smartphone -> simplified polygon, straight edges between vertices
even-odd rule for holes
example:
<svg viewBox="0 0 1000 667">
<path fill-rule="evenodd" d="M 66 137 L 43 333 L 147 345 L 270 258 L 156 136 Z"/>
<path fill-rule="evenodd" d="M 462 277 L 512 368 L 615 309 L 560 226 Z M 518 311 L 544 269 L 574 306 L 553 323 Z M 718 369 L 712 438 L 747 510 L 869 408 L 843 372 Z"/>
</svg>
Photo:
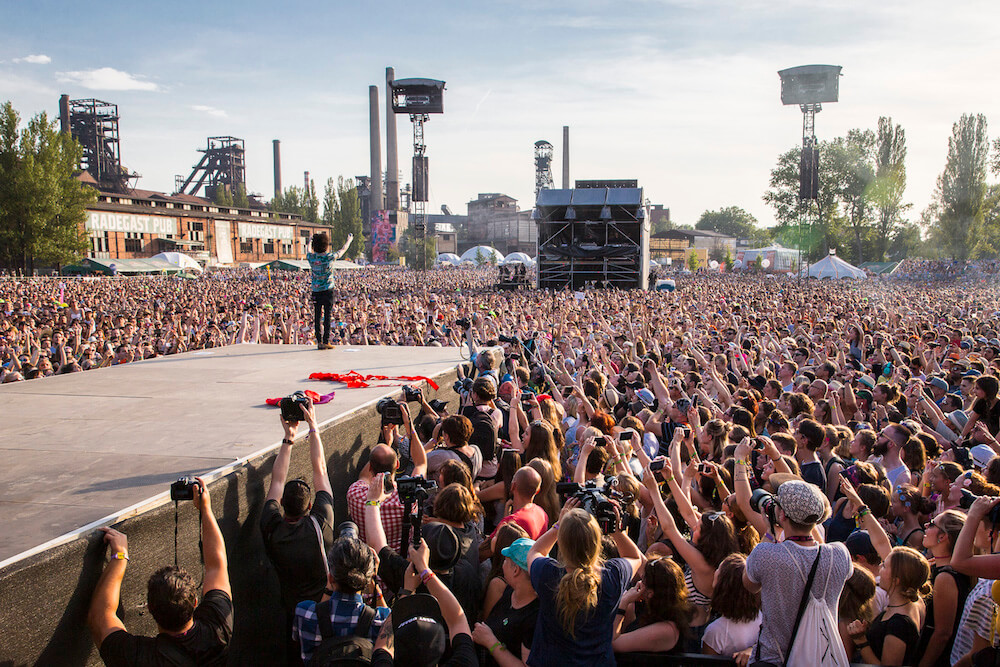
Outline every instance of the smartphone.
<svg viewBox="0 0 1000 667">
<path fill-rule="evenodd" d="M 595 447 L 606 447 L 607 443 L 607 439 L 603 436 L 595 437 Z"/>
<path fill-rule="evenodd" d="M 383 491 L 388 494 L 393 491 L 393 476 L 389 473 L 385 473 L 383 476 Z"/>
<path fill-rule="evenodd" d="M 633 439 L 634 433 L 633 431 L 626 431 L 620 434 L 620 440 L 624 442 L 626 441 L 630 441 Z"/>
</svg>

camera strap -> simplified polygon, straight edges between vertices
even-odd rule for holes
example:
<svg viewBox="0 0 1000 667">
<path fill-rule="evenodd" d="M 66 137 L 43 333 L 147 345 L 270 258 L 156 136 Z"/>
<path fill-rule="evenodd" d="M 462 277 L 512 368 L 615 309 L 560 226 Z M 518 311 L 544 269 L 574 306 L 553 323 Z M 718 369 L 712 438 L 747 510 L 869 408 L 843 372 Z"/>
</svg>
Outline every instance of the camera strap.
<svg viewBox="0 0 1000 667">
<path fill-rule="evenodd" d="M 318 540 L 324 569 L 328 577 L 329 575 L 329 568 L 322 531 L 318 521 L 317 520 L 314 515 L 310 514 L 308 517 L 313 526 Z"/>
<path fill-rule="evenodd" d="M 174 503 L 175 507 L 174 518 L 174 567 L 178 568 L 178 543 L 179 521 L 179 501 L 175 500 Z M 202 516 L 199 510 L 199 528 L 198 532 L 199 538 L 198 542 L 200 561 L 203 566 L 204 564 L 202 526 Z"/>
</svg>

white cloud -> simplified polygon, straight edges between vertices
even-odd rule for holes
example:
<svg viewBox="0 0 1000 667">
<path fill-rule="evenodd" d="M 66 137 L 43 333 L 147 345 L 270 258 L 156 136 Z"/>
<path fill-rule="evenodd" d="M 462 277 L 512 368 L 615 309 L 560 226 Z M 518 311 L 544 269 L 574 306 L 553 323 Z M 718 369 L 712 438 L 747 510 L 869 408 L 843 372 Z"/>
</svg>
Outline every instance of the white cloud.
<svg viewBox="0 0 1000 667">
<path fill-rule="evenodd" d="M 34 54 L 23 57 L 13 59 L 14 63 L 36 64 L 43 65 L 51 63 L 52 59 L 48 56 L 43 54 Z"/>
<path fill-rule="evenodd" d="M 108 67 L 89 70 L 60 72 L 56 76 L 60 82 L 76 84 L 90 90 L 105 90 L 124 91 L 128 90 L 151 91 L 159 91 L 159 86 L 153 82 L 141 80 L 131 74 Z"/>
<path fill-rule="evenodd" d="M 227 118 L 228 116 L 227 111 L 206 105 L 192 105 L 190 109 L 201 112 L 213 117 L 222 118 Z"/>
</svg>

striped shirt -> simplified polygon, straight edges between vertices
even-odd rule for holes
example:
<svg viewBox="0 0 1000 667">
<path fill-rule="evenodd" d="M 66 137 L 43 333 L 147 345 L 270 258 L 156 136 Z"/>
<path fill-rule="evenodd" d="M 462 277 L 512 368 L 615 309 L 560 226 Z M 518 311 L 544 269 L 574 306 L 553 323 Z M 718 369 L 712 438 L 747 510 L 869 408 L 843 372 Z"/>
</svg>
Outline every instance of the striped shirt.
<svg viewBox="0 0 1000 667">
<path fill-rule="evenodd" d="M 299 642 L 303 663 L 308 665 L 315 650 L 319 647 L 323 640 L 316 611 L 317 603 L 311 600 L 304 600 L 296 606 L 292 637 Z M 361 594 L 342 595 L 335 590 L 331 597 L 331 621 L 335 637 L 345 637 L 353 634 L 357 626 L 364 607 L 364 603 Z M 369 639 L 375 640 L 383 623 L 391 611 L 386 607 L 376 607 L 376 613 L 369 630 Z"/>
<path fill-rule="evenodd" d="M 992 588 L 993 580 L 981 579 L 968 595 L 960 622 L 957 627 L 951 654 L 951 664 L 955 663 L 971 651 L 977 636 L 988 640 L 991 645 L 996 645 L 997 640 L 992 631 L 994 614 L 997 614 L 997 606 L 992 597 Z"/>
</svg>

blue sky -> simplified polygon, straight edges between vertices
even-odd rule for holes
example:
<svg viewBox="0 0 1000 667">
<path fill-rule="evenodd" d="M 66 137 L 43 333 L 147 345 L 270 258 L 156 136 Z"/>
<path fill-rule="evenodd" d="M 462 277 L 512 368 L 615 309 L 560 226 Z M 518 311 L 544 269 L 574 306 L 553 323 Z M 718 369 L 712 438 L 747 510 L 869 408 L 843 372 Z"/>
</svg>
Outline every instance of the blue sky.
<svg viewBox="0 0 1000 667">
<path fill-rule="evenodd" d="M 973 0 L 945 4 L 925 1 L 710 0 L 433 2 L 381 2 L 103 3 L 100 10 L 84 3 L 0 0 L 0 100 L 10 100 L 25 117 L 43 110 L 56 117 L 60 92 L 75 98 L 96 97 L 120 105 L 123 163 L 141 174 L 139 188 L 171 191 L 175 174 L 188 175 L 207 136 L 232 135 L 246 139 L 249 190 L 272 194 L 271 139 L 282 140 L 283 184 L 299 184 L 306 169 L 320 186 L 327 178 L 368 173 L 368 85 L 384 83 L 384 68 L 394 66 L 397 77 L 426 77 L 446 80 L 445 115 L 432 117 L 426 129 L 430 170 L 431 213 L 446 203 L 457 213 L 479 192 L 506 192 L 530 208 L 534 188 L 533 143 L 546 138 L 556 147 L 555 178 L 559 184 L 562 125 L 571 127 L 571 178 L 637 178 L 651 201 L 669 206 L 676 223 L 694 223 L 703 210 L 738 204 L 769 225 L 774 214 L 761 200 L 777 155 L 801 142 L 801 115 L 797 108 L 780 106 L 777 69 L 812 63 L 843 65 L 840 103 L 828 105 L 817 117 L 817 136 L 826 140 L 855 127 L 874 128 L 879 115 L 889 115 L 908 132 L 908 197 L 915 218 L 928 202 L 945 159 L 952 124 L 965 112 L 986 113 L 994 136 L 1000 135 L 996 70 L 1000 60 L 1000 2 Z M 398 118 L 399 161 L 408 182 L 412 140 L 410 122 Z"/>
</svg>

